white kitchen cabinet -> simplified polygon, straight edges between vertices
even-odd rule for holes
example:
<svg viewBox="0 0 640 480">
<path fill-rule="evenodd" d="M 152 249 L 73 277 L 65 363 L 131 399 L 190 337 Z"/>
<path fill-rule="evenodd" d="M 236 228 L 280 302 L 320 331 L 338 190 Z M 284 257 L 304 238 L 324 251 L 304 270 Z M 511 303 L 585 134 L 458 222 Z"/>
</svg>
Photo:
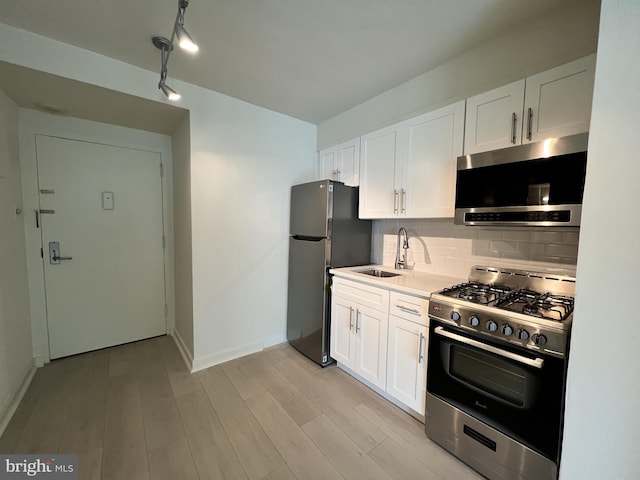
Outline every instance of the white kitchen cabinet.
<svg viewBox="0 0 640 480">
<path fill-rule="evenodd" d="M 525 123 L 523 133 L 523 143 L 539 141 L 552 137 L 558 137 L 585 132 L 589 131 L 594 81 L 596 56 L 594 54 L 527 78 L 524 106 Z"/>
<path fill-rule="evenodd" d="M 428 299 L 397 292 L 390 292 L 390 309 L 388 339 L 387 368 L 387 386 L 386 390 L 391 396 L 421 415 L 425 413 L 427 351 L 428 345 Z"/>
<path fill-rule="evenodd" d="M 465 102 L 461 101 L 454 104 L 419 116 L 403 123 L 402 171 L 400 215 L 409 218 L 426 218 L 453 217 L 454 213 L 456 168 L 457 157 L 463 153 Z"/>
<path fill-rule="evenodd" d="M 374 385 L 382 389 L 386 387 L 387 359 L 388 317 L 388 313 L 375 310 L 358 304 L 355 317 L 355 335 L 356 339 L 355 354 L 355 372 Z"/>
<path fill-rule="evenodd" d="M 395 125 L 370 133 L 361 137 L 361 162 L 359 204 L 359 218 L 391 218 L 397 216 L 399 211 L 399 187 L 401 172 L 401 158 L 400 125 Z"/>
<path fill-rule="evenodd" d="M 523 103 L 525 90 L 525 79 L 515 82 L 467 99 L 466 108 L 464 151 L 467 154 L 498 149 L 513 145 L 521 145 L 522 135 Z"/>
<path fill-rule="evenodd" d="M 419 116 L 363 136 L 361 140 L 360 218 L 421 218 L 453 216 L 456 158 L 462 154 L 463 144 L 465 102 L 454 104 Z"/>
<path fill-rule="evenodd" d="M 595 54 L 568 63 L 516 82 L 467 99 L 465 127 L 464 153 L 469 154 L 558 137 L 589 131 L 595 68 Z"/>
<path fill-rule="evenodd" d="M 332 286 L 331 329 L 330 354 L 338 363 L 351 370 L 375 386 L 384 390 L 386 383 L 386 375 L 388 320 L 388 311 L 389 291 L 356 282 L 335 279 Z"/>
<path fill-rule="evenodd" d="M 340 181 L 350 186 L 359 186 L 360 141 L 360 137 L 326 149 L 320 150 L 318 158 L 318 180 L 327 179 Z"/>
<path fill-rule="evenodd" d="M 428 339 L 428 327 L 393 315 L 389 315 L 387 375 L 387 392 L 392 396 L 415 411 L 422 415 L 425 413 L 426 384 L 426 370 Z"/>
</svg>

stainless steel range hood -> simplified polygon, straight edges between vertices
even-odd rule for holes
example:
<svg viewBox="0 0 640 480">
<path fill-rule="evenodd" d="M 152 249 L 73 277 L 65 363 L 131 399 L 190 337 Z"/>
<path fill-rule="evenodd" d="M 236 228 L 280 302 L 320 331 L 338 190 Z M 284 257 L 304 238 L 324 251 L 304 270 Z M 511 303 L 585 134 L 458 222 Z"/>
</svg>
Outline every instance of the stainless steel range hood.
<svg viewBox="0 0 640 480">
<path fill-rule="evenodd" d="M 550 138 L 540 142 L 458 157 L 456 181 L 456 195 L 454 223 L 466 225 L 559 226 L 579 226 L 586 170 L 588 133 L 558 138 Z"/>
</svg>

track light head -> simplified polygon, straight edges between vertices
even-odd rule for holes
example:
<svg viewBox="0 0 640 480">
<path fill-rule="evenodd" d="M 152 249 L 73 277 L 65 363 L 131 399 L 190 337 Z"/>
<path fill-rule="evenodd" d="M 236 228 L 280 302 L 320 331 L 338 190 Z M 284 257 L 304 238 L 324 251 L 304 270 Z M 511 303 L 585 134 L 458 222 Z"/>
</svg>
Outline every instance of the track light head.
<svg viewBox="0 0 640 480">
<path fill-rule="evenodd" d="M 168 99 L 172 101 L 176 101 L 180 99 L 181 95 L 163 82 L 162 80 L 158 85 L 158 87 L 164 94 Z"/>
<path fill-rule="evenodd" d="M 178 45 L 183 49 L 189 52 L 194 53 L 198 51 L 199 47 L 192 38 L 182 24 L 176 22 L 175 27 L 175 33 L 178 40 Z"/>
<path fill-rule="evenodd" d="M 161 70 L 160 74 L 161 76 L 159 84 L 158 82 L 158 87 L 170 101 L 178 101 L 182 96 L 166 84 L 167 69 L 167 65 L 169 54 L 173 47 L 171 43 L 166 37 L 156 36 L 152 38 L 153 45 L 161 50 Z"/>
</svg>

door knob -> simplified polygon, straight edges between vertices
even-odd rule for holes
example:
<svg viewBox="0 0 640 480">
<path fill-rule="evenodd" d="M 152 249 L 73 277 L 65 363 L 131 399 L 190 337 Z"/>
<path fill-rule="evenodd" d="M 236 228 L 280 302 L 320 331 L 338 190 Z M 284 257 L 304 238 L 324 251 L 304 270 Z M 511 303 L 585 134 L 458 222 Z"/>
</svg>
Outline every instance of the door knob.
<svg viewBox="0 0 640 480">
<path fill-rule="evenodd" d="M 54 265 L 58 265 L 63 260 L 72 260 L 73 257 L 64 257 L 60 255 L 60 249 L 59 242 L 49 242 L 49 248 L 50 264 Z"/>
</svg>

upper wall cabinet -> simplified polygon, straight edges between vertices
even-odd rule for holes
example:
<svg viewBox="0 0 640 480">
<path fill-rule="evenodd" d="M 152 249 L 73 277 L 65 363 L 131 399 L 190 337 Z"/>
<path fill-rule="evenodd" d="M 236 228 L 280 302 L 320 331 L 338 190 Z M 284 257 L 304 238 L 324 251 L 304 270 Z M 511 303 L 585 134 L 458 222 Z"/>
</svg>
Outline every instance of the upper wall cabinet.
<svg viewBox="0 0 640 480">
<path fill-rule="evenodd" d="M 414 218 L 453 217 L 454 205 L 456 157 L 462 154 L 464 125 L 465 101 L 456 103 L 366 135 L 361 138 L 360 218 L 393 218 L 397 217 Z"/>
<path fill-rule="evenodd" d="M 513 83 L 467 99 L 464 153 L 468 154 L 497 149 L 515 145 L 543 140 L 550 137 L 558 137 L 589 131 L 595 67 L 595 54 L 594 54 Z"/>
<path fill-rule="evenodd" d="M 525 79 L 513 83 L 478 95 L 466 100 L 466 117 L 464 150 L 465 154 L 493 150 L 521 143 L 522 133 L 522 118 L 525 87 Z"/>
<path fill-rule="evenodd" d="M 360 137 L 354 139 L 336 146 L 319 151 L 318 176 L 318 180 L 327 179 L 340 181 L 350 186 L 359 186 Z"/>
</svg>

